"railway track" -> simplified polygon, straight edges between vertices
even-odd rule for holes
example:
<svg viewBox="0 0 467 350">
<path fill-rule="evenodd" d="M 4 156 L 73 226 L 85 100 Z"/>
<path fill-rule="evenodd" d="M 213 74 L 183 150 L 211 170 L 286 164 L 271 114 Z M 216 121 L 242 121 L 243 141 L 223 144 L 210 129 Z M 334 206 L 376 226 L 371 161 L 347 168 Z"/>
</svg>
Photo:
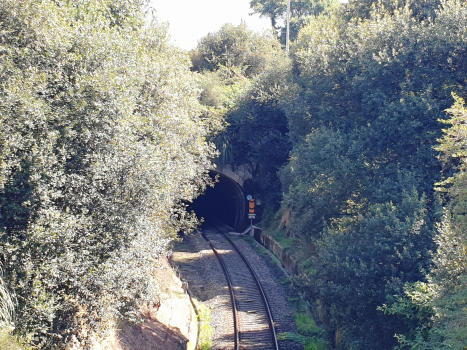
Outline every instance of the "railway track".
<svg viewBox="0 0 467 350">
<path fill-rule="evenodd" d="M 213 224 L 205 224 L 202 235 L 209 243 L 220 263 L 225 274 L 230 293 L 234 327 L 233 334 L 235 345 L 235 349 L 279 349 L 273 318 L 266 296 L 258 279 L 255 273 L 246 259 L 229 237 Z"/>
</svg>

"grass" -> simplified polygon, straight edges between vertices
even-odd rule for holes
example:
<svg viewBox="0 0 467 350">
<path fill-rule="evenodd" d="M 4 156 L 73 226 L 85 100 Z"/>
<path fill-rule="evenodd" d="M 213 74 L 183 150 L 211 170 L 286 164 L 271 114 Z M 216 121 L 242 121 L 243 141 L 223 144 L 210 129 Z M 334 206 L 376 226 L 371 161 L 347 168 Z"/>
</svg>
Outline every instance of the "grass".
<svg viewBox="0 0 467 350">
<path fill-rule="evenodd" d="M 274 230 L 267 230 L 268 234 L 272 236 L 276 241 L 280 243 L 283 248 L 287 250 L 288 249 L 292 247 L 294 242 L 292 238 L 287 238 L 284 231 L 282 230 L 276 229 L 272 229 Z"/>
<path fill-rule="evenodd" d="M 14 329 L 13 325 L 13 321 L 15 316 L 15 304 L 10 294 L 6 288 L 0 271 L 0 349 L 19 350 L 23 349 L 27 349 L 23 341 L 19 338 L 15 336 L 11 335 L 11 333 Z"/>
<path fill-rule="evenodd" d="M 304 346 L 304 350 L 326 350 L 330 349 L 329 343 L 325 340 L 321 339 L 318 337 L 309 337 L 301 335 L 296 333 L 287 332 L 285 333 L 278 333 L 278 340 L 291 340 L 300 343 Z"/>
<path fill-rule="evenodd" d="M 313 318 L 308 315 L 309 314 L 303 313 L 295 313 L 294 316 L 296 324 L 298 329 L 298 333 L 305 336 L 318 335 L 320 335 L 323 331 L 322 329 L 317 326 Z"/>
<path fill-rule="evenodd" d="M 211 323 L 211 310 L 200 302 L 198 302 L 198 314 L 200 325 L 200 330 L 198 343 L 201 350 L 207 350 L 211 349 L 212 345 L 212 337 L 214 330 L 210 323 Z"/>
<path fill-rule="evenodd" d="M 284 249 L 285 250 L 287 251 L 288 250 L 292 247 L 294 242 L 293 239 L 287 238 L 281 238 L 280 237 L 279 242 Z"/>
<path fill-rule="evenodd" d="M 298 312 L 294 314 L 295 321 L 298 329 L 298 334 L 302 337 L 300 342 L 304 345 L 304 350 L 326 350 L 330 348 L 329 342 L 326 339 L 326 332 L 322 329 L 316 325 L 316 323 L 312 317 L 305 313 L 298 313 Z"/>
<path fill-rule="evenodd" d="M 320 339 L 314 338 L 314 337 L 306 340 L 304 344 L 304 350 L 325 350 L 330 349 L 330 347 L 328 343 Z"/>
<path fill-rule="evenodd" d="M 14 302 L 10 294 L 4 285 L 3 279 L 0 273 L 0 349 L 17 350 L 30 349 L 24 343 L 21 338 L 11 335 L 11 333 L 14 329 L 13 324 L 15 313 Z"/>
<path fill-rule="evenodd" d="M 4 329 L 8 328 L 12 325 L 14 317 L 14 303 L 8 291 L 5 287 L 2 279 L 0 274 L 0 329 Z"/>
<path fill-rule="evenodd" d="M 23 341 L 19 338 L 10 334 L 9 329 L 5 328 L 0 330 L 0 349 L 17 350 L 23 350 L 32 349 L 24 344 Z"/>
</svg>

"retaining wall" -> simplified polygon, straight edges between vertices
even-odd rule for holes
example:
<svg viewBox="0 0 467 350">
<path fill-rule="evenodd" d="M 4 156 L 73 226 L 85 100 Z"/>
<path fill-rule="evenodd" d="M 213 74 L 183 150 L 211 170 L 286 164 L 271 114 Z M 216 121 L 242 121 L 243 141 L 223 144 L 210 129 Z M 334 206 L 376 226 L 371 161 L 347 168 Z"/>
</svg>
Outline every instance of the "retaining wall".
<svg viewBox="0 0 467 350">
<path fill-rule="evenodd" d="M 299 264 L 286 252 L 285 252 L 283 247 L 271 236 L 262 232 L 260 235 L 255 234 L 255 238 L 259 236 L 260 240 L 259 241 L 262 245 L 269 249 L 281 262 L 290 274 L 296 275 L 300 272 Z"/>
</svg>

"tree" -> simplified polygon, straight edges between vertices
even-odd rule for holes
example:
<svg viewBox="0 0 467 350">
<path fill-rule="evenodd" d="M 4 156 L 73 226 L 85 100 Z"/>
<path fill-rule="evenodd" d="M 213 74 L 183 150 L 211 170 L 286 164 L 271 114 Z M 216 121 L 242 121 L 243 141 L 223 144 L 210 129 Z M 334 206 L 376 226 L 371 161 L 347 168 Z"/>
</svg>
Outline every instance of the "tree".
<svg viewBox="0 0 467 350">
<path fill-rule="evenodd" d="M 230 68 L 235 67 L 240 68 L 243 75 L 250 78 L 261 73 L 269 68 L 271 63 L 280 54 L 280 45 L 270 32 L 258 33 L 253 32 L 243 23 L 238 26 L 230 24 L 226 24 L 217 32 L 208 34 L 199 41 L 197 48 L 190 53 L 193 64 L 193 70 L 198 72 L 211 71 L 216 71 L 222 67 Z"/>
<path fill-rule="evenodd" d="M 404 0 L 400 1 L 390 0 L 350 0 L 348 4 L 344 8 L 344 12 L 347 19 L 357 18 L 361 19 L 366 18 L 370 18 L 373 11 L 383 8 L 392 13 L 404 6 L 408 6 L 412 12 L 413 17 L 421 21 L 436 17 L 436 12 L 442 1 L 438 0 Z"/>
<path fill-rule="evenodd" d="M 214 139 L 221 153 L 218 163 L 239 165 L 250 164 L 254 169 L 253 176 L 256 195 L 263 199 L 266 205 L 278 206 L 280 195 L 280 183 L 276 173 L 288 157 L 290 145 L 287 135 L 288 129 L 287 120 L 281 108 L 281 99 L 288 87 L 287 79 L 290 69 L 290 63 L 283 52 L 277 39 L 270 33 L 257 34 L 251 31 L 243 24 L 236 27 L 227 23 L 220 30 L 201 39 L 198 46 L 191 54 L 194 70 L 201 73 L 199 77 L 202 89 L 200 101 L 206 108 L 204 114 L 206 120 L 217 121 L 219 133 Z"/>
<path fill-rule="evenodd" d="M 254 79 L 267 70 L 271 69 L 272 65 L 282 54 L 279 43 L 268 31 L 261 34 L 251 31 L 244 23 L 237 26 L 226 24 L 217 32 L 209 34 L 201 39 L 196 49 L 190 52 L 191 59 L 193 64 L 192 70 L 199 73 L 198 78 L 201 89 L 200 102 L 204 106 L 203 119 L 212 129 L 212 138 L 217 137 L 217 144 L 223 147 L 225 143 L 225 133 L 220 133 L 226 130 L 227 123 L 225 118 L 227 113 L 234 108 L 239 98 L 249 87 Z"/>
<path fill-rule="evenodd" d="M 427 239 L 430 235 L 429 227 L 423 224 L 427 214 L 425 198 L 415 191 L 404 192 L 402 201 L 396 205 L 391 203 L 373 204 L 361 212 L 354 211 L 351 215 L 334 220 L 324 231 L 322 237 L 318 242 L 318 251 L 315 264 L 316 272 L 311 283 L 317 299 L 321 301 L 331 320 L 331 327 L 338 330 L 342 334 L 339 346 L 346 348 L 372 348 L 376 344 L 384 349 L 392 349 L 396 341 L 393 335 L 409 328 L 404 316 L 386 315 L 378 310 L 388 297 L 402 292 L 405 282 L 419 280 L 424 277 L 421 272 L 427 265 L 428 253 L 426 247 Z"/>
<path fill-rule="evenodd" d="M 155 22 L 146 23 L 143 2 L 115 0 L 77 2 L 48 0 L 28 1 L 5 0 L 0 3 L 1 80 L 0 91 L 0 244 L 5 283 L 18 300 L 16 330 L 27 337 L 36 348 L 63 348 L 73 339 L 84 347 L 93 335 L 102 335 L 107 321 L 119 317 L 137 320 L 140 304 L 158 300 L 158 286 L 152 277 L 158 258 L 166 253 L 170 243 L 178 231 L 192 229 L 197 220 L 185 211 L 184 203 L 192 200 L 207 183 L 207 172 L 215 149 L 205 141 L 208 129 L 200 118 L 195 79 L 188 67 L 189 60 L 186 54 L 168 44 L 166 29 Z"/>
<path fill-rule="evenodd" d="M 385 308 L 386 313 L 403 315 L 420 320 L 417 328 L 398 337 L 400 344 L 408 348 L 443 349 L 464 349 L 467 341 L 467 318 L 466 305 L 467 287 L 466 283 L 467 269 L 467 238 L 465 228 L 465 202 L 466 138 L 466 127 L 467 113 L 463 99 L 454 94 L 456 101 L 455 105 L 447 110 L 451 115 L 451 119 L 441 121 L 452 126 L 447 129 L 443 130 L 443 137 L 439 139 L 439 144 L 435 147 L 440 153 L 439 157 L 443 162 L 445 173 L 452 174 L 437 184 L 437 188 L 444 196 L 444 216 L 437 226 L 437 231 L 434 238 L 437 248 L 433 256 L 433 268 L 427 276 L 427 283 L 407 284 L 395 302 Z"/>
<path fill-rule="evenodd" d="M 244 164 L 250 164 L 254 170 L 253 174 L 255 197 L 263 200 L 264 204 L 277 209 L 281 196 L 281 187 L 277 172 L 288 159 L 291 145 L 288 135 L 288 125 L 286 116 L 282 108 L 282 98 L 289 89 L 288 78 L 290 70 L 290 61 L 283 56 L 271 63 L 271 67 L 267 70 L 250 85 L 239 98 L 234 106 L 226 114 L 226 119 L 229 125 L 224 135 L 226 142 L 219 144 L 227 162 L 239 165 Z"/>
<path fill-rule="evenodd" d="M 297 36 L 300 29 L 304 26 L 313 18 L 321 14 L 329 14 L 333 9 L 337 8 L 339 4 L 339 0 L 291 0 L 291 39 L 294 40 Z M 250 0 L 250 8 L 256 13 L 263 17 L 268 17 L 271 21 L 271 25 L 275 30 L 280 32 L 281 42 L 285 44 L 285 22 L 287 14 L 287 0 Z"/>
<path fill-rule="evenodd" d="M 444 165 L 444 173 L 448 175 L 453 174 L 437 184 L 437 190 L 446 193 L 450 211 L 454 215 L 454 219 L 459 230 L 465 232 L 467 228 L 467 201 L 465 189 L 466 185 L 466 167 L 467 151 L 465 143 L 466 128 L 465 121 L 466 123 L 467 114 L 463 99 L 454 94 L 455 104 L 446 111 L 452 116 L 447 120 L 442 120 L 443 124 L 452 125 L 447 129 L 443 130 L 443 137 L 438 140 L 439 144 L 435 149 L 440 152 L 440 158 Z"/>
<path fill-rule="evenodd" d="M 397 343 L 390 335 L 404 328 L 413 329 L 418 326 L 399 316 L 386 317 L 375 308 L 388 302 L 387 297 L 401 292 L 405 283 L 426 282 L 426 271 L 430 266 L 430 250 L 434 248 L 435 222 L 441 219 L 442 211 L 431 185 L 440 180 L 441 165 L 433 148 L 442 132 L 438 120 L 446 118 L 444 111 L 451 103 L 451 91 L 462 90 L 466 78 L 465 71 L 466 57 L 465 53 L 466 7 L 462 1 L 448 1 L 437 11 L 435 19 L 423 21 L 414 16 L 410 3 L 393 9 L 376 6 L 369 16 L 349 21 L 345 11 L 331 17 L 321 16 L 302 29 L 292 49 L 295 85 L 283 106 L 289 122 L 289 135 L 293 145 L 290 161 L 281 172 L 284 195 L 281 211 L 291 213 L 285 231 L 298 242 L 315 250 L 301 253 L 311 265 L 307 265 L 309 298 L 317 298 L 321 313 L 326 315 L 329 329 L 345 335 L 346 343 L 340 345 L 349 348 L 390 348 Z"/>
</svg>

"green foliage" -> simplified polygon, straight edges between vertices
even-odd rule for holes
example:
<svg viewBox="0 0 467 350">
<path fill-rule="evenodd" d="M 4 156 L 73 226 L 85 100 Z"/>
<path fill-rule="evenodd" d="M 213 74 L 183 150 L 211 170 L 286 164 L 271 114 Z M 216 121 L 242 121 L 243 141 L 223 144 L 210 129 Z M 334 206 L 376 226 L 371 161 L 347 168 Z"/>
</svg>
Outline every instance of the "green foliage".
<svg viewBox="0 0 467 350">
<path fill-rule="evenodd" d="M 15 328 L 14 326 L 15 316 L 15 299 L 10 293 L 6 287 L 4 283 L 3 276 L 0 271 L 0 349 L 17 350 L 25 349 L 29 349 L 29 347 L 25 345 L 25 341 L 21 338 L 12 334 Z"/>
<path fill-rule="evenodd" d="M 347 6 L 343 8 L 345 15 L 348 19 L 357 18 L 370 18 L 373 12 L 378 11 L 382 8 L 393 13 L 401 7 L 408 6 L 412 12 L 412 15 L 418 20 L 426 20 L 436 17 L 436 10 L 442 2 L 441 0 L 366 0 L 350 0 Z"/>
<path fill-rule="evenodd" d="M 63 347 L 72 340 L 84 347 L 93 333 L 101 334 L 101 326 L 111 319 L 125 317 L 136 320 L 140 303 L 155 301 L 159 289 L 151 275 L 157 265 L 157 259 L 167 251 L 171 240 L 179 230 L 188 230 L 196 224 L 196 219 L 185 212 L 183 201 L 191 201 L 206 184 L 213 147 L 204 141 L 209 128 L 200 118 L 195 79 L 189 69 L 187 55 L 167 43 L 165 28 L 154 22 L 146 24 L 142 1 L 115 0 L 74 2 L 70 1 L 19 1 L 8 0 L 0 2 L 0 169 L 0 244 L 5 283 L 18 299 L 16 330 L 31 339 L 32 346 L 44 348 Z"/>
<path fill-rule="evenodd" d="M 201 350 L 207 350 L 211 349 L 212 343 L 212 337 L 214 330 L 212 326 L 210 325 L 211 321 L 211 310 L 202 304 L 200 304 L 199 308 L 199 312 L 198 316 L 200 324 L 199 343 Z"/>
<path fill-rule="evenodd" d="M 23 340 L 17 337 L 11 335 L 8 329 L 0 329 L 0 349 L 15 350 L 27 350 L 31 348 L 27 346 L 28 345 L 25 345 Z"/>
<path fill-rule="evenodd" d="M 433 183 L 440 180 L 441 164 L 432 148 L 442 133 L 438 119 L 445 119 L 444 111 L 451 103 L 451 91 L 462 91 L 466 78 L 465 32 L 467 27 L 465 2 L 446 1 L 430 20 L 414 12 L 414 6 L 426 6 L 431 10 L 437 6 L 437 2 L 403 3 L 390 2 L 391 6 L 374 5 L 373 10 L 350 21 L 346 10 L 330 17 L 322 16 L 315 19 L 302 29 L 292 49 L 294 82 L 282 104 L 289 122 L 289 136 L 293 144 L 290 160 L 280 173 L 284 194 L 281 211 L 291 211 L 291 218 L 285 229 L 300 240 L 305 240 L 317 246 L 316 253 L 309 252 L 313 277 L 305 282 L 309 297 L 320 301 L 320 312 L 328 327 L 339 334 L 339 346 L 346 348 L 391 348 L 397 344 L 393 334 L 414 331 L 418 325 L 431 317 L 429 308 L 421 309 L 406 317 L 398 313 L 384 314 L 377 308 L 393 301 L 392 296 L 402 294 L 406 283 L 424 282 L 430 263 L 430 251 L 433 247 L 434 222 L 442 217 L 439 202 L 432 189 Z M 370 2 L 354 1 L 349 3 L 349 7 Z M 462 205 L 460 201 L 458 215 L 462 215 Z"/>
<path fill-rule="evenodd" d="M 13 299 L 8 290 L 4 284 L 3 278 L 0 274 L 0 330 L 4 330 L 6 334 L 12 329 L 14 329 L 15 309 L 15 304 Z"/>
<path fill-rule="evenodd" d="M 207 71 L 198 75 L 198 79 L 201 90 L 199 101 L 203 105 L 202 118 L 203 121 L 209 129 L 210 134 L 210 138 L 216 140 L 219 146 L 224 146 L 226 137 L 225 131 L 228 125 L 226 121 L 226 115 L 236 104 L 242 94 L 248 89 L 251 84 L 251 80 L 242 75 L 240 68 L 236 67 L 229 68 L 222 66 L 215 72 Z M 226 152 L 224 152 L 222 157 L 226 157 Z"/>
<path fill-rule="evenodd" d="M 454 94 L 455 102 L 454 106 L 447 110 L 451 115 L 451 119 L 441 121 L 447 125 L 452 125 L 447 129 L 443 130 L 443 137 L 439 139 L 440 144 L 435 149 L 440 152 L 440 158 L 444 165 L 444 172 L 446 175 L 453 174 L 437 184 L 437 189 L 441 192 L 445 192 L 450 199 L 452 213 L 455 218 L 456 224 L 460 225 L 460 230 L 465 231 L 467 227 L 467 198 L 464 190 L 466 182 L 466 171 L 467 169 L 465 161 L 467 157 L 467 151 L 464 136 L 466 129 L 465 123 L 467 116 L 467 111 L 464 105 L 463 99 Z"/>
<path fill-rule="evenodd" d="M 334 9 L 338 8 L 340 4 L 338 0 L 291 0 L 290 8 L 291 12 L 290 29 L 290 38 L 293 42 L 297 36 L 301 28 L 311 21 L 312 19 L 321 14 L 330 14 Z M 260 14 L 261 17 L 266 17 L 270 19 L 272 27 L 280 32 L 281 42 L 285 45 L 287 6 L 287 0 L 250 0 L 250 6 L 254 12 Z"/>
<path fill-rule="evenodd" d="M 272 67 L 252 82 L 251 86 L 239 98 L 235 107 L 226 114 L 226 119 L 229 124 L 226 134 L 226 142 L 220 146 L 225 154 L 225 161 L 236 164 L 251 164 L 254 170 L 253 176 L 256 198 L 260 198 L 266 203 L 276 209 L 280 200 L 281 185 L 276 171 L 286 162 L 291 146 L 288 136 L 288 126 L 287 119 L 281 105 L 282 98 L 290 88 L 287 80 L 290 66 L 288 60 L 283 56 L 270 63 Z"/>
<path fill-rule="evenodd" d="M 304 347 L 305 350 L 326 350 L 331 348 L 330 344 L 326 339 L 326 335 L 324 330 L 318 327 L 313 319 L 305 313 L 295 313 L 294 316 L 298 329 L 298 333 L 282 333 L 278 334 L 278 340 L 292 340 L 301 343 Z"/>
<path fill-rule="evenodd" d="M 388 203 L 371 205 L 363 214 L 358 214 L 354 218 L 336 223 L 324 231 L 323 237 L 318 243 L 318 259 L 316 263 L 318 272 L 313 278 L 311 283 L 317 294 L 317 298 L 328 308 L 329 315 L 337 328 L 344 328 L 348 340 L 366 347 L 380 343 L 387 349 L 392 342 L 392 335 L 396 329 L 405 329 L 405 325 L 399 319 L 382 315 L 376 310 L 386 299 L 387 295 L 393 295 L 401 292 L 405 281 L 413 281 L 422 278 L 420 271 L 424 266 L 427 257 L 426 246 L 427 228 L 423 225 L 426 213 L 424 200 L 414 191 L 411 195 L 405 194 L 404 199 L 398 206 Z M 361 329 L 365 329 L 366 335 L 361 334 Z M 373 339 L 372 334 L 378 337 Z"/>
<path fill-rule="evenodd" d="M 416 321 L 421 324 L 427 323 L 434 314 L 434 311 L 430 305 L 431 302 L 436 294 L 436 289 L 430 284 L 423 282 L 416 282 L 412 284 L 406 284 L 404 288 L 404 295 L 400 295 L 389 301 L 389 305 L 385 304 L 378 309 L 389 315 L 402 315 L 410 321 Z"/>
<path fill-rule="evenodd" d="M 326 128 L 313 130 L 303 143 L 297 145 L 291 153 L 290 161 L 281 171 L 282 184 L 288 191 L 284 197 L 283 203 L 294 209 L 292 219 L 287 228 L 295 233 L 300 233 L 300 236 L 310 239 L 317 236 L 324 226 L 323 217 L 334 217 L 340 214 L 342 207 L 349 203 L 348 213 L 355 212 L 360 206 L 355 203 L 359 200 L 358 194 L 361 190 L 361 186 L 358 180 L 364 173 L 365 169 L 355 158 L 362 152 L 358 144 L 354 146 L 348 138 L 343 136 L 339 131 L 336 132 Z"/>
<path fill-rule="evenodd" d="M 205 107 L 204 118 L 220 126 L 216 129 L 221 132 L 214 139 L 221 152 L 220 163 L 240 165 L 249 164 L 254 170 L 255 197 L 262 199 L 276 209 L 280 200 L 280 182 L 276 173 L 287 159 L 290 148 L 287 120 L 280 104 L 282 97 L 289 88 L 287 80 L 290 69 L 290 63 L 281 49 L 279 42 L 270 33 L 258 34 L 251 31 L 243 24 L 237 27 L 227 24 L 222 27 L 220 31 L 211 34 L 201 39 L 197 48 L 191 54 L 194 70 L 203 73 L 199 76 L 202 90 L 200 101 Z"/>
<path fill-rule="evenodd" d="M 235 67 L 240 68 L 243 75 L 250 78 L 261 73 L 265 70 L 269 69 L 272 61 L 281 54 L 280 46 L 278 42 L 270 32 L 258 33 L 254 32 L 247 27 L 243 22 L 238 27 L 231 24 L 226 24 L 217 32 L 208 34 L 199 41 L 197 48 L 190 53 L 193 64 L 193 70 L 199 72 L 212 71 L 216 71 L 222 67 L 230 68 Z"/>
<path fill-rule="evenodd" d="M 304 345 L 304 350 L 325 350 L 330 349 L 330 347 L 328 343 L 323 341 L 319 339 L 312 338 L 306 340 L 303 345 Z"/>
<path fill-rule="evenodd" d="M 440 157 L 445 167 L 445 172 L 453 175 L 437 185 L 439 190 L 445 190 L 447 207 L 442 222 L 438 225 L 435 240 L 438 249 L 432 258 L 435 266 L 430 277 L 430 288 L 437 292 L 433 295 L 429 295 L 428 304 L 436 313 L 432 320 L 432 328 L 429 329 L 428 336 L 423 337 L 424 343 L 438 349 L 464 349 L 467 341 L 467 240 L 465 204 L 466 200 L 465 181 L 467 155 L 465 151 L 467 109 L 462 98 L 454 95 L 455 103 L 447 112 L 451 115 L 450 119 L 442 122 L 451 126 L 443 131 L 443 137 L 438 140 L 439 144 L 436 148 L 440 153 Z M 415 304 L 420 305 L 420 301 L 416 299 Z M 423 329 L 418 333 L 423 335 Z"/>
<path fill-rule="evenodd" d="M 295 313 L 294 316 L 296 324 L 298 329 L 298 333 L 307 336 L 323 334 L 323 330 L 317 326 L 314 320 L 308 314 L 304 313 Z"/>
<path fill-rule="evenodd" d="M 447 212 L 438 228 L 438 233 L 435 238 L 438 248 L 433 257 L 435 267 L 428 277 L 428 283 L 418 283 L 405 285 L 404 296 L 399 298 L 387 311 L 404 315 L 408 317 L 420 319 L 419 327 L 411 332 L 398 336 L 399 344 L 411 349 L 454 349 L 463 350 L 467 341 L 467 281 L 465 272 L 467 268 L 466 260 L 467 256 L 465 232 L 454 226 Z"/>
<path fill-rule="evenodd" d="M 295 333 L 286 332 L 284 333 L 278 333 L 278 340 L 291 340 L 302 344 L 304 349 L 305 350 L 327 350 L 331 348 L 328 342 L 322 339 L 315 337 L 310 337 Z"/>
<path fill-rule="evenodd" d="M 466 193 L 464 181 L 465 177 L 467 155 L 465 149 L 467 110 L 464 105 L 464 100 L 454 94 L 456 103 L 453 107 L 447 110 L 451 115 L 451 119 L 441 121 L 451 126 L 443 131 L 443 137 L 439 139 L 439 145 L 435 147 L 440 153 L 439 157 L 443 163 L 445 173 L 450 174 L 444 181 L 437 183 L 437 189 L 445 194 L 445 215 L 437 227 L 437 233 L 435 237 L 437 249 L 433 256 L 434 267 L 428 277 L 428 283 L 409 285 L 405 286 L 405 296 L 400 298 L 389 308 L 389 312 L 397 313 L 419 318 L 423 322 L 415 331 L 398 337 L 400 344 L 412 349 L 455 349 L 464 350 L 467 339 L 467 241 L 464 205 Z"/>
</svg>

